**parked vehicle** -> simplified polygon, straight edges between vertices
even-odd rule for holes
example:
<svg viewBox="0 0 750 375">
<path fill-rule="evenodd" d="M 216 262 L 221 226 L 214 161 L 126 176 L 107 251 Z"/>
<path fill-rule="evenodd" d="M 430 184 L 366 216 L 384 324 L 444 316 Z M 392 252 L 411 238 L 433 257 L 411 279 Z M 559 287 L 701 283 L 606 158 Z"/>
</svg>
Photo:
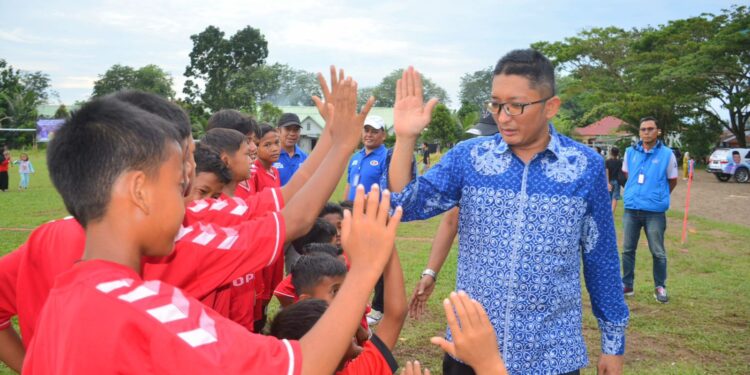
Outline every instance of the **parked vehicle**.
<svg viewBox="0 0 750 375">
<path fill-rule="evenodd" d="M 734 177 L 736 182 L 746 182 L 750 181 L 750 148 L 716 148 L 709 158 L 709 162 L 706 171 L 714 174 L 719 181 L 725 182 Z M 735 151 L 739 153 L 739 159 L 732 158 Z"/>
</svg>

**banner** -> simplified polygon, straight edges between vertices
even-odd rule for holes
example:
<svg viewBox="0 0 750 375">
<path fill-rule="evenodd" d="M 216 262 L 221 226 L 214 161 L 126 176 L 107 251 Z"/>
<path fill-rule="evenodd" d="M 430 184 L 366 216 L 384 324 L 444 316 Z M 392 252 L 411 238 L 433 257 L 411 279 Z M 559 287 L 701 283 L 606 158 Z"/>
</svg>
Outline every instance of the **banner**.
<svg viewBox="0 0 750 375">
<path fill-rule="evenodd" d="M 65 119 L 42 119 L 37 121 L 37 142 L 48 142 L 53 139 L 56 131 L 65 123 Z"/>
</svg>

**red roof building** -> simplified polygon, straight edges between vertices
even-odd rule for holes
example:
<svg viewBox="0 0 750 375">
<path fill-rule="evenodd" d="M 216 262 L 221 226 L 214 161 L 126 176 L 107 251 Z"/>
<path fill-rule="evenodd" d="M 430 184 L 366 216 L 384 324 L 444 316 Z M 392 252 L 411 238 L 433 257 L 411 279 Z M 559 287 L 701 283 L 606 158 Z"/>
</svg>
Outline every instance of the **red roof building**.
<svg viewBox="0 0 750 375">
<path fill-rule="evenodd" d="M 625 130 L 626 123 L 623 120 L 613 116 L 607 116 L 585 127 L 575 129 L 573 135 L 579 141 L 592 147 L 597 146 L 606 150 L 616 142 L 621 139 L 633 136 Z"/>
</svg>

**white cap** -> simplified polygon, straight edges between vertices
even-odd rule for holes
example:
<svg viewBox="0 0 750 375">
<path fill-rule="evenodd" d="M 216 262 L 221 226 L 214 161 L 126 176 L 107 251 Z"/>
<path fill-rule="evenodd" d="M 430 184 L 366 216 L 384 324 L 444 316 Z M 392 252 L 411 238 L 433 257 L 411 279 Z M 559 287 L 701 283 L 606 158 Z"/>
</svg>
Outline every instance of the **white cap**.
<svg viewBox="0 0 750 375">
<path fill-rule="evenodd" d="M 375 115 L 370 115 L 372 116 L 367 116 L 364 122 L 364 126 L 370 126 L 377 130 L 384 129 L 385 129 L 385 123 L 382 117 Z"/>
</svg>

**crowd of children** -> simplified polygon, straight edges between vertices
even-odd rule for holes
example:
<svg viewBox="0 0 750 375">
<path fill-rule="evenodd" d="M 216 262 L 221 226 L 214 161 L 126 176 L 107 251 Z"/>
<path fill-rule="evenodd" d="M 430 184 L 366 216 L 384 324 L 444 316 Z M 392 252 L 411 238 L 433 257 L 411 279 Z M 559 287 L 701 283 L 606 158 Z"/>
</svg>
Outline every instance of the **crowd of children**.
<svg viewBox="0 0 750 375">
<path fill-rule="evenodd" d="M 313 98 L 327 124 L 316 147 L 283 188 L 274 164 L 280 157 L 280 139 L 277 129 L 227 109 L 213 114 L 205 137 L 194 143 L 188 117 L 179 107 L 154 95 L 128 90 L 88 102 L 72 115 L 50 144 L 47 155 L 51 179 L 72 217 L 43 224 L 19 248 L 0 259 L 0 360 L 23 374 L 192 373 L 325 374 L 391 374 L 399 367 L 392 355 L 407 313 L 403 274 L 394 241 L 402 210 L 390 211 L 390 193 L 374 184 L 367 195 L 362 185 L 356 186 L 355 198 L 347 210 L 329 200 L 356 145 L 373 98 L 357 112 L 357 83 L 332 67 L 330 85 L 319 75 L 324 98 Z M 434 337 L 433 343 L 473 367 L 478 374 L 496 374 L 505 372 L 491 325 L 481 306 L 460 291 L 445 299 L 444 306 L 454 342 Z M 382 273 L 384 282 L 386 313 L 374 333 L 364 320 L 368 295 Z M 284 245 L 291 243 L 300 255 L 284 277 Z M 24 190 L 33 167 L 23 154 L 18 162 Z M 267 306 L 274 294 L 283 308 L 267 326 Z M 430 374 L 416 362 L 406 362 L 402 374 Z M 9 320 L 17 315 L 20 339 Z"/>
</svg>

